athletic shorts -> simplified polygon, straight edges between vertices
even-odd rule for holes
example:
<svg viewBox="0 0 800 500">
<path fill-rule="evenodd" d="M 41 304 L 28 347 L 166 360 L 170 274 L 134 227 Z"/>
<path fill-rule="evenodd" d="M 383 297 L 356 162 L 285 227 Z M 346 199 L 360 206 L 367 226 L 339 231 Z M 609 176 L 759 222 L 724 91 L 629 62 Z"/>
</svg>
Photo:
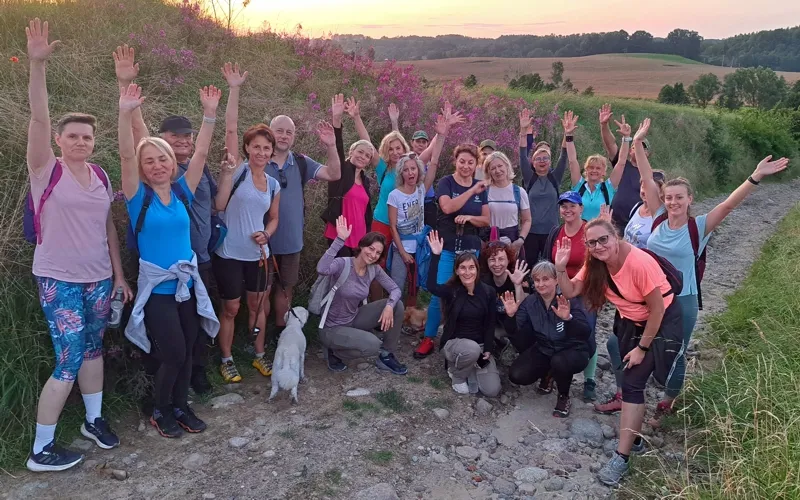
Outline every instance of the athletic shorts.
<svg viewBox="0 0 800 500">
<path fill-rule="evenodd" d="M 269 270 L 264 268 L 261 261 L 244 261 L 229 259 L 214 255 L 213 272 L 221 300 L 235 300 L 241 298 L 243 292 L 263 292 L 267 290 L 270 284 L 269 279 L 270 274 Z"/>
<path fill-rule="evenodd" d="M 300 252 L 296 252 L 298 253 L 279 255 L 274 255 L 282 282 L 286 287 L 291 288 L 295 286 L 299 280 L 300 258 Z M 273 276 L 272 280 L 280 286 L 280 282 L 275 275 L 275 269 L 271 269 Z"/>
</svg>

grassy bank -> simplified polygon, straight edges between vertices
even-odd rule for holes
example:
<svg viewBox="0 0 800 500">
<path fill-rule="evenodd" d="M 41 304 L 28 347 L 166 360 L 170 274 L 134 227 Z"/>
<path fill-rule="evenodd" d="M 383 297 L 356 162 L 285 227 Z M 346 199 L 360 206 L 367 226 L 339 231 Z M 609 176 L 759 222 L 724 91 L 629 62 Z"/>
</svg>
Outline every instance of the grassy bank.
<svg viewBox="0 0 800 500">
<path fill-rule="evenodd" d="M 687 462 L 676 468 L 651 461 L 637 467 L 649 473 L 635 475 L 633 497 L 672 494 L 686 498 L 789 499 L 800 498 L 800 343 L 800 295 L 796 292 L 800 279 L 800 206 L 796 206 L 779 225 L 776 232 L 767 242 L 742 287 L 728 299 L 728 310 L 713 318 L 708 341 L 725 355 L 722 362 L 711 371 L 692 380 L 686 391 L 686 402 Z"/>
</svg>

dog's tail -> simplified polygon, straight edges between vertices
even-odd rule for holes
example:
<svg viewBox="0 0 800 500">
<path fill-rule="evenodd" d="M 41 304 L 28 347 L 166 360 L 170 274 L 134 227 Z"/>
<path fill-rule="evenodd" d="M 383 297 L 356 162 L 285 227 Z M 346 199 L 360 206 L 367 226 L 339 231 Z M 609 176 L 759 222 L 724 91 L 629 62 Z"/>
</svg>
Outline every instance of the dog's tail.
<svg viewBox="0 0 800 500">
<path fill-rule="evenodd" d="M 299 360 L 293 356 L 287 356 L 287 352 L 281 351 L 277 352 L 275 362 L 273 366 L 276 368 L 273 374 L 273 380 L 277 382 L 279 389 L 288 390 L 296 387 L 299 383 Z"/>
</svg>

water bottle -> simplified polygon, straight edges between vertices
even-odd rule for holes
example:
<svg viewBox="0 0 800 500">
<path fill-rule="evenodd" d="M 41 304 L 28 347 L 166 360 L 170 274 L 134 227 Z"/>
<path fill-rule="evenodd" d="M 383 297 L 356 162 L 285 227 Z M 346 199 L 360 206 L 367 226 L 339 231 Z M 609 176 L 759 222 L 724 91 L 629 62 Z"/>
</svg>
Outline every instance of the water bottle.
<svg viewBox="0 0 800 500">
<path fill-rule="evenodd" d="M 123 309 L 123 288 L 118 286 L 110 304 L 110 309 L 111 311 L 109 320 L 107 326 L 109 328 L 115 329 L 120 327 Z"/>
</svg>

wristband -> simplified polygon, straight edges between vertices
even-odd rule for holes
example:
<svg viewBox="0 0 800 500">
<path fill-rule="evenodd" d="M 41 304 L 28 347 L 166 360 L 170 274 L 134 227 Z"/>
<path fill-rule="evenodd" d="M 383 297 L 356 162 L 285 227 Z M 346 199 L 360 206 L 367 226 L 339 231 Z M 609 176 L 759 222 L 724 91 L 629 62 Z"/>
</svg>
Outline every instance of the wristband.
<svg viewBox="0 0 800 500">
<path fill-rule="evenodd" d="M 574 136 L 570 135 L 569 135 L 565 137 L 565 141 L 569 143 L 574 141 Z"/>
<path fill-rule="evenodd" d="M 633 138 L 631 137 L 623 137 L 622 140 L 623 143 L 631 143 L 633 142 Z"/>
<path fill-rule="evenodd" d="M 760 183 L 760 181 L 757 181 L 751 176 L 748 177 L 747 180 L 748 181 L 754 185 L 759 185 Z"/>
<path fill-rule="evenodd" d="M 206 123 L 212 124 L 216 123 L 216 117 L 209 117 L 203 116 L 203 122 Z"/>
<path fill-rule="evenodd" d="M 637 346 L 638 348 L 644 352 L 648 352 L 650 351 L 650 347 L 645 347 L 643 346 L 639 343 Z"/>
</svg>

